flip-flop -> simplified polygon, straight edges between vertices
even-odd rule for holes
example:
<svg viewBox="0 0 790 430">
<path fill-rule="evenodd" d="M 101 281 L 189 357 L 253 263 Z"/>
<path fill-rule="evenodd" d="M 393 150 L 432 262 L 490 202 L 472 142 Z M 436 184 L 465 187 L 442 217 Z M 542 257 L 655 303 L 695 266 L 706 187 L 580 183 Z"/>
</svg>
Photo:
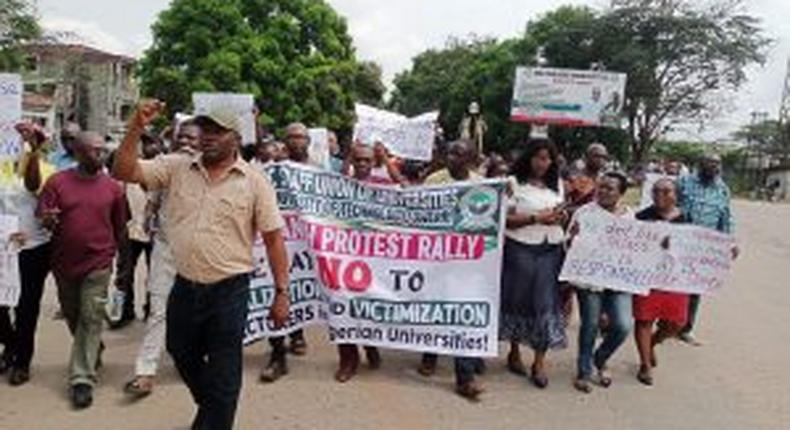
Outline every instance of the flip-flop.
<svg viewBox="0 0 790 430">
<path fill-rule="evenodd" d="M 124 392 L 127 394 L 139 399 L 149 396 L 152 393 L 153 389 L 152 387 L 144 388 L 139 385 L 140 379 L 136 378 L 127 383 L 124 387 Z"/>
</svg>

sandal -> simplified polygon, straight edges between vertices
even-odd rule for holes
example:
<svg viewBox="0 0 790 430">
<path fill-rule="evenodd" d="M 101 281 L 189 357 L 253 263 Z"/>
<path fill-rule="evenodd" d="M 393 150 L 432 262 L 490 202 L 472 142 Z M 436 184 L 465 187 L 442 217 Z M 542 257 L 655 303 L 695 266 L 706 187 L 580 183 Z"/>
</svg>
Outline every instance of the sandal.
<svg viewBox="0 0 790 430">
<path fill-rule="evenodd" d="M 653 378 L 649 369 L 644 367 L 640 367 L 640 369 L 638 373 L 637 374 L 637 380 L 643 384 L 647 386 L 652 386 L 653 384 Z"/>
<path fill-rule="evenodd" d="M 598 368 L 597 377 L 597 382 L 601 387 L 605 388 L 609 388 L 612 384 L 613 381 L 611 375 L 606 367 Z"/>
<path fill-rule="evenodd" d="M 456 393 L 462 397 L 472 402 L 480 402 L 480 395 L 485 391 L 480 385 L 473 381 L 467 383 L 461 384 L 456 386 Z"/>
<path fill-rule="evenodd" d="M 149 396 L 153 391 L 153 379 L 150 377 L 142 376 L 138 376 L 132 380 L 127 383 L 124 387 L 124 392 L 129 395 L 137 399 L 140 399 Z M 148 384 L 143 384 L 142 381 L 146 379 L 149 381 Z"/>
<path fill-rule="evenodd" d="M 593 388 L 591 383 L 589 379 L 585 378 L 577 378 L 574 382 L 574 388 L 579 391 L 583 393 L 588 394 L 592 392 Z"/>
</svg>

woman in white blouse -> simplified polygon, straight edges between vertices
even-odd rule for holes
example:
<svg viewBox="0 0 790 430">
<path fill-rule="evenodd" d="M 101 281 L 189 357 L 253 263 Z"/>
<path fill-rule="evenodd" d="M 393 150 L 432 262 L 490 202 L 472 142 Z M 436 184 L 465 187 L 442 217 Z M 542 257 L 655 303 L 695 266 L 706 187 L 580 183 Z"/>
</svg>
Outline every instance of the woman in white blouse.
<svg viewBox="0 0 790 430">
<path fill-rule="evenodd" d="M 514 163 L 511 201 L 507 217 L 507 227 L 503 261 L 500 328 L 500 338 L 511 342 L 511 348 L 508 358 L 508 367 L 511 372 L 526 376 L 527 371 L 521 359 L 520 344 L 524 344 L 532 348 L 536 354 L 528 376 L 536 387 L 545 388 L 548 384 L 545 366 L 545 357 L 548 350 L 566 347 L 565 321 L 562 310 L 558 277 L 562 262 L 564 233 L 562 226 L 567 217 L 563 207 L 564 199 L 560 181 L 556 147 L 549 140 L 532 140 L 527 145 L 525 153 Z"/>
</svg>

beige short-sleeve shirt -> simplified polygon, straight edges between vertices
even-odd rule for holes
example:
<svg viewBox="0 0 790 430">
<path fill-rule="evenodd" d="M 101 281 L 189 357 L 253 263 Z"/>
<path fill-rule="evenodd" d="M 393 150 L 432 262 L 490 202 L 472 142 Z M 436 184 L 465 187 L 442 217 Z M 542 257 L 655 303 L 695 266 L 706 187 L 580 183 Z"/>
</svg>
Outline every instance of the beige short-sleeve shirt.
<svg viewBox="0 0 790 430">
<path fill-rule="evenodd" d="M 179 275 L 192 281 L 209 284 L 253 270 L 252 246 L 257 232 L 270 232 L 283 228 L 284 222 L 279 211 L 275 191 L 269 180 L 240 158 L 224 177 L 212 182 L 198 157 L 190 157 L 179 153 L 160 157 L 154 160 L 140 162 L 145 186 L 150 190 L 168 188 L 168 196 L 165 209 L 167 216 L 167 234 Z"/>
</svg>

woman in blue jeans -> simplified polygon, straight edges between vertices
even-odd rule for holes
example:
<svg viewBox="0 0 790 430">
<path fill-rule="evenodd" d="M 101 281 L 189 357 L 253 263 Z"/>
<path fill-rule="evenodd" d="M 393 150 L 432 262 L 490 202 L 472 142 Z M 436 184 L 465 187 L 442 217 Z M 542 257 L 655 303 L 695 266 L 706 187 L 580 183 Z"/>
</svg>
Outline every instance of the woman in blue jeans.
<svg viewBox="0 0 790 430">
<path fill-rule="evenodd" d="M 581 321 L 578 342 L 577 376 L 573 386 L 578 390 L 587 393 L 592 392 L 592 380 L 595 373 L 597 383 L 605 389 L 611 385 L 612 379 L 607 369 L 607 362 L 627 338 L 633 326 L 632 311 L 632 298 L 631 294 L 589 285 L 576 285 Z M 605 211 L 620 217 L 632 217 L 633 213 L 628 207 L 621 204 L 621 199 L 627 189 L 627 179 L 624 175 L 612 172 L 604 175 L 599 182 L 596 201 L 585 205 L 576 212 L 571 223 L 571 239 L 578 233 L 580 220 L 587 216 L 595 216 L 596 212 Z M 595 345 L 599 330 L 599 322 L 602 314 L 607 315 L 609 322 L 603 336 L 603 340 L 596 350 Z"/>
</svg>

